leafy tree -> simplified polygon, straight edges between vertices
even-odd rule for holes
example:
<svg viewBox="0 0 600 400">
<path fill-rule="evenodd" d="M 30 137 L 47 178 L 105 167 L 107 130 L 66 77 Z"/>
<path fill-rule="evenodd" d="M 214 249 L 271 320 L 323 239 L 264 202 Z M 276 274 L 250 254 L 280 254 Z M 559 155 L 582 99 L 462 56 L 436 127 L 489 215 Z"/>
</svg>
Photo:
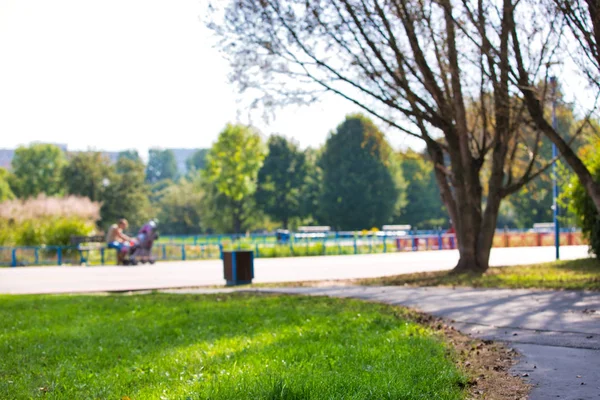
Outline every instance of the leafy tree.
<svg viewBox="0 0 600 400">
<path fill-rule="evenodd" d="M 184 179 L 176 185 L 172 185 L 166 188 L 158 204 L 159 211 L 158 216 L 161 232 L 169 234 L 197 234 L 202 232 L 201 223 L 201 206 L 203 198 L 203 194 L 197 183 L 191 180 Z"/>
<path fill-rule="evenodd" d="M 447 213 L 444 209 L 439 190 L 436 183 L 432 164 L 426 160 L 424 155 L 423 155 L 410 150 L 405 153 L 399 155 L 400 163 L 404 177 L 408 184 L 406 190 L 407 202 L 406 206 L 402 208 L 401 214 L 394 217 L 394 222 L 400 224 L 408 224 L 415 228 L 420 229 L 433 228 L 447 225 Z"/>
<path fill-rule="evenodd" d="M 23 198 L 35 197 L 42 192 L 50 196 L 63 193 L 64 187 L 62 172 L 67 162 L 64 152 L 57 146 L 49 144 L 34 144 L 28 147 L 20 147 L 16 149 L 12 162 L 12 178 L 10 183 L 13 191 L 18 197 Z"/>
<path fill-rule="evenodd" d="M 127 158 L 120 158 L 115 167 L 120 173 L 114 175 L 114 177 L 108 184 L 103 193 L 101 212 L 102 226 L 105 228 L 121 218 L 126 218 L 130 223 L 131 228 L 134 229 L 141 226 L 151 215 L 150 207 L 148 198 L 149 194 L 148 188 L 145 182 L 145 173 L 143 164 Z"/>
<path fill-rule="evenodd" d="M 358 230 L 367 228 L 378 227 L 390 221 L 398 200 L 399 192 L 395 179 L 393 167 L 393 152 L 383 135 L 370 119 L 360 115 L 350 115 L 346 119 L 328 139 L 320 162 L 323 172 L 323 187 L 319 201 L 320 215 L 327 218 L 330 225 L 343 230 Z"/>
<path fill-rule="evenodd" d="M 13 193 L 9 183 L 9 173 L 5 168 L 0 168 L 0 202 L 7 200 L 11 200 L 15 198 L 14 193 Z"/>
<path fill-rule="evenodd" d="M 237 234 L 248 227 L 248 223 L 254 211 L 254 195 L 256 191 L 258 172 L 262 165 L 266 152 L 259 134 L 253 129 L 246 126 L 228 124 L 220 134 L 217 141 L 209 151 L 206 168 L 203 173 L 207 184 L 207 201 L 211 204 L 214 215 L 224 219 L 231 218 L 231 224 L 228 228 Z"/>
<path fill-rule="evenodd" d="M 143 161 L 136 150 L 128 150 L 126 151 L 120 152 L 115 167 L 117 173 L 121 174 L 129 172 L 133 169 L 147 169 Z M 124 160 L 128 160 L 132 162 L 121 161 Z"/>
<path fill-rule="evenodd" d="M 302 216 L 301 200 L 302 188 L 306 179 L 305 154 L 299 150 L 297 145 L 281 136 L 272 136 L 268 142 L 268 154 L 258 174 L 258 185 L 256 193 L 256 201 L 258 206 L 269 216 L 275 220 L 281 222 L 284 228 L 288 228 L 289 219 Z"/>
<path fill-rule="evenodd" d="M 64 169 L 63 173 L 65 185 L 67 193 L 87 197 L 93 201 L 102 201 L 105 187 L 114 179 L 115 171 L 108 158 L 99 152 L 79 152 L 71 156 L 68 164 Z"/>
<path fill-rule="evenodd" d="M 174 153 L 170 150 L 151 149 L 149 152 L 149 158 L 146 173 L 146 181 L 151 184 L 167 179 L 175 180 L 178 174 L 176 161 Z"/>
<path fill-rule="evenodd" d="M 577 217 L 577 221 L 583 232 L 590 244 L 590 250 L 600 260 L 600 214 L 595 207 L 593 200 L 586 191 L 584 186 L 577 177 L 573 177 L 571 183 L 567 188 L 565 195 L 570 200 L 568 203 L 570 208 Z M 600 182 L 600 139 L 591 139 L 591 143 L 580 151 L 581 158 L 586 161 L 587 167 L 593 174 L 597 182 Z"/>
<path fill-rule="evenodd" d="M 534 223 L 549 222 L 553 221 L 553 185 L 552 181 L 553 175 L 552 170 L 537 177 L 507 199 L 512 203 L 515 214 L 515 223 L 520 228 L 531 228 Z M 562 102 L 562 94 L 557 93 L 556 120 L 557 124 L 556 131 L 564 138 L 573 138 L 571 146 L 576 152 L 584 145 L 589 137 L 594 135 L 595 128 L 592 122 L 583 120 L 579 121 L 575 120 L 572 105 Z M 547 161 L 552 161 L 552 143 L 548 137 L 541 137 L 539 143 L 539 159 Z M 564 174 L 558 174 L 557 179 L 559 189 L 567 184 L 570 177 L 565 179 Z M 546 114 L 551 114 L 551 109 L 547 106 Z"/>
<path fill-rule="evenodd" d="M 556 52 L 548 50 L 544 36 L 550 31 L 557 35 L 559 23 L 531 23 L 536 14 L 528 11 L 529 3 L 506 0 L 495 9 L 484 2 L 475 3 L 428 0 L 416 4 L 410 0 L 365 2 L 338 0 L 299 3 L 294 0 L 232 0 L 213 4 L 214 18 L 209 25 L 220 37 L 220 45 L 229 57 L 234 71 L 230 76 L 241 90 L 252 88 L 257 100 L 266 106 L 316 101 L 324 91 L 339 95 L 401 132 L 422 140 L 434 165 L 433 169 L 443 201 L 456 229 L 460 259 L 454 271 L 485 271 L 489 266 L 489 258 L 501 202 L 544 171 L 548 166 L 538 162 L 537 141 L 522 131 L 535 129 L 536 136 L 547 134 L 546 127 L 539 123 L 534 100 L 544 97 L 531 92 L 532 83 L 545 77 L 548 58 L 556 58 Z M 526 165 L 518 169 L 512 168 L 514 160 Z M 521 45 L 520 38 L 535 42 Z M 520 46 L 528 50 L 525 61 Z M 325 176 L 325 191 L 329 183 Z"/>
<path fill-rule="evenodd" d="M 186 166 L 188 174 L 203 170 L 206 166 L 206 158 L 208 154 L 209 150 L 207 149 L 199 149 L 191 155 L 186 161 Z"/>
<path fill-rule="evenodd" d="M 161 180 L 149 186 L 150 195 L 149 199 L 152 204 L 156 204 L 160 202 L 165 194 L 168 192 L 168 189 L 177 184 L 170 180 Z"/>
<path fill-rule="evenodd" d="M 304 152 L 305 160 L 305 168 L 306 172 L 304 181 L 301 188 L 300 203 L 300 215 L 308 219 L 308 224 L 315 222 L 319 223 L 320 219 L 319 210 L 319 199 L 321 194 L 323 181 L 323 172 L 318 162 L 322 153 L 322 149 L 315 150 L 313 149 L 308 149 Z M 327 217 L 322 217 L 325 222 Z"/>
<path fill-rule="evenodd" d="M 138 162 L 142 162 L 141 158 L 138 153 L 137 150 L 127 150 L 119 152 L 118 158 L 125 158 Z"/>
</svg>

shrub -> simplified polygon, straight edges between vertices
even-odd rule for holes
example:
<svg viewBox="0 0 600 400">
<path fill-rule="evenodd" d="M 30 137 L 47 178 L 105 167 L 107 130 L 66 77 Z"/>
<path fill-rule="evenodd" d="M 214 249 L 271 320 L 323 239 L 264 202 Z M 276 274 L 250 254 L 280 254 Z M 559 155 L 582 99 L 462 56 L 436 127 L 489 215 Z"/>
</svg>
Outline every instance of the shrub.
<svg viewBox="0 0 600 400">
<path fill-rule="evenodd" d="M 87 236 L 93 233 L 94 229 L 94 224 L 77 218 L 69 218 L 67 219 L 61 219 L 52 221 L 46 225 L 44 237 L 44 241 L 46 244 L 57 245 L 69 245 L 71 236 Z"/>
<path fill-rule="evenodd" d="M 69 245 L 71 236 L 83 236 L 91 234 L 94 230 L 96 221 L 99 217 L 100 205 L 86 198 L 73 196 L 65 197 L 48 197 L 41 195 L 36 198 L 23 201 L 19 200 L 13 200 L 0 203 L 0 245 L 34 246 L 43 245 Z"/>
<path fill-rule="evenodd" d="M 586 192 L 583 186 L 575 176 L 568 186 L 566 195 L 570 200 L 569 205 L 569 209 L 574 212 L 577 217 L 577 221 L 590 245 L 590 252 L 594 254 L 600 259 L 600 216 L 591 198 Z M 582 152 L 583 158 L 595 179 L 600 182 L 600 138 L 596 140 L 584 148 Z"/>
</svg>

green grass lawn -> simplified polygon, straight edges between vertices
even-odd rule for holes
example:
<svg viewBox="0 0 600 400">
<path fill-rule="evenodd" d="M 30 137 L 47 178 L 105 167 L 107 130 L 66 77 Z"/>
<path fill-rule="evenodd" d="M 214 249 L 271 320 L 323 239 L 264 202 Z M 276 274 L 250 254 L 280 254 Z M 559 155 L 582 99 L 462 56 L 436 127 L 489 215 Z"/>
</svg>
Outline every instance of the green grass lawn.
<svg viewBox="0 0 600 400">
<path fill-rule="evenodd" d="M 451 274 L 447 271 L 409 274 L 370 279 L 364 279 L 353 281 L 353 283 L 364 285 L 404 285 L 427 286 L 463 286 L 493 288 L 530 288 L 553 289 L 590 290 L 600 290 L 600 261 L 592 258 L 576 260 L 552 262 L 535 265 L 491 268 L 485 274 L 465 274 L 457 275 Z"/>
<path fill-rule="evenodd" d="M 77 296 L 0 296 L 0 399 L 7 399 L 293 399 L 461 399 L 466 396 L 465 385 L 468 378 L 455 367 L 453 352 L 435 333 L 413 322 L 404 309 L 354 300 L 240 294 L 203 296 L 189 295 L 149 294 L 145 295 Z"/>
</svg>

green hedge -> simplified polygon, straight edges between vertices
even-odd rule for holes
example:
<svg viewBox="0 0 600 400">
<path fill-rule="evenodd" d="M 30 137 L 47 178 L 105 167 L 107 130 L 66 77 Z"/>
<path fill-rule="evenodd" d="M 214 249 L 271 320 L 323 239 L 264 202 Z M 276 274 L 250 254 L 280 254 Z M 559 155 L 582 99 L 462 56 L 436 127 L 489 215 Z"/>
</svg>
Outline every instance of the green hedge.
<svg viewBox="0 0 600 400">
<path fill-rule="evenodd" d="M 86 236 L 92 234 L 95 228 L 93 223 L 77 217 L 62 218 L 54 217 L 56 218 L 33 219 L 16 222 L 12 221 L 0 220 L 0 245 L 5 246 L 28 246 L 51 245 L 60 245 L 65 246 L 70 245 L 70 236 Z"/>
</svg>

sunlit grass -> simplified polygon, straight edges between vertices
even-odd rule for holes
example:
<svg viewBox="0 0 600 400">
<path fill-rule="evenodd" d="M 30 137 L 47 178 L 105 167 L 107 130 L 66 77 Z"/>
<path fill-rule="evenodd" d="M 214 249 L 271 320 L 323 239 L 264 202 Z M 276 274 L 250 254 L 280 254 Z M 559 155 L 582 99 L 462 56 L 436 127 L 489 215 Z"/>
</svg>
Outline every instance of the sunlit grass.
<svg viewBox="0 0 600 400">
<path fill-rule="evenodd" d="M 370 279 L 355 280 L 354 283 L 364 285 L 404 285 L 427 286 L 464 286 L 490 288 L 531 288 L 554 289 L 591 290 L 600 290 L 600 262 L 596 259 L 591 258 L 576 260 L 555 262 L 532 265 L 491 268 L 484 274 L 453 274 L 446 271 L 409 274 Z"/>
<path fill-rule="evenodd" d="M 466 379 L 455 367 L 448 348 L 432 332 L 410 321 L 400 308 L 351 300 L 274 296 L 254 296 L 241 294 L 208 296 L 153 294 L 130 296 L 0 296 L 0 399 L 47 398 L 52 399 L 263 399 L 462 399 L 465 395 L 463 388 Z"/>
</svg>

